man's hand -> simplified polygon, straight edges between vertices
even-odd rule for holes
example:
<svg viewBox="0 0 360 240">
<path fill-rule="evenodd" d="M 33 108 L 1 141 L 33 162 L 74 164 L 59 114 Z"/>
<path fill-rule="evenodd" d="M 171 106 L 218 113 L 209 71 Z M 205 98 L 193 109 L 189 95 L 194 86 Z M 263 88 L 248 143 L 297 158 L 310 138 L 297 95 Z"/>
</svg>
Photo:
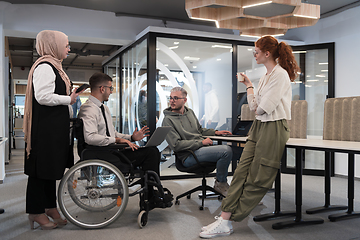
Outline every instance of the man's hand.
<svg viewBox="0 0 360 240">
<path fill-rule="evenodd" d="M 219 131 L 217 131 L 216 130 L 215 135 L 231 135 L 233 134 L 229 131 L 223 130 Z"/>
<path fill-rule="evenodd" d="M 207 138 L 202 141 L 203 146 L 213 145 L 213 141 L 209 138 Z"/>
<path fill-rule="evenodd" d="M 150 132 L 149 127 L 145 126 L 141 129 L 142 130 L 137 131 L 137 127 L 135 130 L 132 135 L 132 139 L 135 141 L 138 141 L 144 138 L 145 137 L 149 136 L 148 132 L 149 133 Z"/>
<path fill-rule="evenodd" d="M 129 146 L 133 151 L 138 149 L 139 146 L 133 143 L 128 140 L 116 137 L 115 140 L 116 138 L 116 143 L 120 144 L 124 143 L 129 145 Z"/>
</svg>

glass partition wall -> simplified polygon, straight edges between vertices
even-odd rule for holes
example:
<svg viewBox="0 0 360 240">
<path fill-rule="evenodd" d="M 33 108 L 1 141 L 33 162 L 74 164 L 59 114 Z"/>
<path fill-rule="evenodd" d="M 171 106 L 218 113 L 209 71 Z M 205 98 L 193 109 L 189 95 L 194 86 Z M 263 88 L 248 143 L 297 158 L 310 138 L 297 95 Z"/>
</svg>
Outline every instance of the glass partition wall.
<svg viewBox="0 0 360 240">
<path fill-rule="evenodd" d="M 136 128 L 140 128 L 146 125 L 150 127 L 151 133 L 161 125 L 164 117 L 163 110 L 169 106 L 170 90 L 177 85 L 187 89 L 188 95 L 187 106 L 193 109 L 203 127 L 221 130 L 232 130 L 241 114 L 241 106 L 246 100 L 246 93 L 245 86 L 237 81 L 236 72 L 245 72 L 253 82 L 256 87 L 260 78 L 266 71 L 264 66 L 256 64 L 253 55 L 254 43 L 250 42 L 191 36 L 186 36 L 153 32 L 149 32 L 128 47 L 121 49 L 117 55 L 107 61 L 104 65 L 104 72 L 113 77 L 116 83 L 117 91 L 113 96 L 118 105 L 110 108 L 114 117 L 114 125 L 123 133 L 131 134 Z M 324 103 L 324 96 L 334 97 L 325 90 L 334 84 L 333 77 L 329 77 L 327 82 L 318 76 L 322 83 L 309 81 L 305 84 L 300 80 L 293 84 L 293 95 L 309 101 L 308 134 L 321 137 L 322 123 L 323 110 L 319 110 L 320 105 Z M 311 73 L 311 69 L 318 62 L 327 62 L 321 59 L 326 56 L 322 54 L 318 61 L 307 60 L 304 68 L 310 77 L 318 75 L 315 70 Z M 169 151 L 165 140 L 158 148 L 162 152 L 162 156 L 169 157 Z M 308 52 L 306 56 L 310 59 L 321 52 L 316 51 L 312 53 Z M 312 166 L 311 161 L 306 165 L 320 170 L 322 166 Z M 287 163 L 290 171 L 292 167 L 291 155 Z M 312 84 L 315 88 L 307 89 L 306 84 Z M 297 53 L 299 62 L 305 57 Z M 321 102 L 318 102 L 319 95 L 315 94 L 322 92 Z M 310 110 L 314 108 L 315 113 L 311 117 Z M 327 71 L 321 71 L 325 75 Z"/>
<path fill-rule="evenodd" d="M 147 103 L 146 105 L 147 97 L 147 42 L 145 40 L 135 45 L 127 51 L 121 56 L 121 100 L 121 132 L 127 134 L 132 134 L 136 128 L 140 129 L 147 124 Z"/>
<path fill-rule="evenodd" d="M 112 85 L 114 89 L 112 93 L 109 97 L 109 102 L 108 100 L 105 104 L 109 107 L 112 117 L 112 121 L 115 128 L 118 132 L 120 129 L 120 123 L 119 119 L 120 113 L 119 114 L 120 108 L 120 104 L 119 100 L 120 94 L 120 87 L 119 82 L 120 84 L 119 73 L 119 60 L 120 59 L 116 58 L 105 66 L 104 67 L 104 72 L 108 74 L 112 79 L 113 81 Z"/>
<path fill-rule="evenodd" d="M 321 44 L 302 46 L 293 47 L 293 51 L 301 69 L 301 73 L 294 83 L 292 83 L 292 90 L 293 100 L 306 100 L 308 104 L 307 127 L 307 138 L 312 139 L 322 139 L 323 135 L 324 103 L 327 98 L 332 98 L 335 96 L 334 87 L 334 43 L 329 43 L 327 44 Z M 309 174 L 322 175 L 325 163 L 324 161 L 318 161 L 325 159 L 325 153 L 320 151 L 305 150 L 304 174 Z M 282 172 L 286 172 L 291 173 L 295 172 L 295 149 L 288 149 L 287 159 L 285 164 L 282 167 Z M 334 164 L 332 161 L 332 174 L 334 174 Z"/>
</svg>

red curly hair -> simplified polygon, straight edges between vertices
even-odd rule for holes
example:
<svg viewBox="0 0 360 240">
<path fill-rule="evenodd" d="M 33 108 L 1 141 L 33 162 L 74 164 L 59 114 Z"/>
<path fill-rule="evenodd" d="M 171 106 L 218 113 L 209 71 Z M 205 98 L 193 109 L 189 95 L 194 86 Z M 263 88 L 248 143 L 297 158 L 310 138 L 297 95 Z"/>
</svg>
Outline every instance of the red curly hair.
<svg viewBox="0 0 360 240">
<path fill-rule="evenodd" d="M 271 36 L 264 36 L 256 41 L 255 46 L 257 47 L 263 52 L 269 51 L 274 60 L 278 62 L 281 67 L 285 69 L 288 73 L 291 81 L 293 82 L 297 77 L 300 70 L 300 68 L 297 63 L 293 54 L 290 46 L 283 42 L 278 43 L 277 39 Z"/>
</svg>

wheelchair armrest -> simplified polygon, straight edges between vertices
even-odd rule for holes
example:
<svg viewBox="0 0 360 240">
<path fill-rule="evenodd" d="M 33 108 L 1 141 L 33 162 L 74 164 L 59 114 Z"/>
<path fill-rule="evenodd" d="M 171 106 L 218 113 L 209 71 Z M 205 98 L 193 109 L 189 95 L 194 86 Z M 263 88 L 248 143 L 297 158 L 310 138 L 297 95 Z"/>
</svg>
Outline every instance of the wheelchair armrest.
<svg viewBox="0 0 360 240">
<path fill-rule="evenodd" d="M 70 122 L 75 123 L 78 119 L 79 118 L 70 118 Z"/>
<path fill-rule="evenodd" d="M 112 144 L 105 146 L 100 146 L 88 145 L 87 144 L 86 149 L 93 150 L 100 150 L 100 151 L 102 150 L 106 151 L 110 149 L 116 149 L 120 150 L 124 149 L 129 146 L 126 144 Z"/>
</svg>

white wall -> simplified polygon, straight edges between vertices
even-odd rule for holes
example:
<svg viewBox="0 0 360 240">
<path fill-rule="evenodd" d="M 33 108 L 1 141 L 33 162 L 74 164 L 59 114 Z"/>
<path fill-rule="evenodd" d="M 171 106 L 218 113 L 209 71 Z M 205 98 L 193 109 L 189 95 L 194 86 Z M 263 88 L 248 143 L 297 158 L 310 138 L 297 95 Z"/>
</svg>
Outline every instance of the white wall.
<svg viewBox="0 0 360 240">
<path fill-rule="evenodd" d="M 305 44 L 313 44 L 331 42 L 335 42 L 335 97 L 341 97 L 360 96 L 360 83 L 358 70 L 360 66 L 360 49 L 359 45 L 360 41 L 360 7 L 356 7 L 330 17 L 320 19 L 318 23 L 311 27 L 302 28 L 288 31 L 288 33 L 284 37 L 296 40 L 301 40 L 305 42 Z M 347 154 L 336 154 L 335 169 L 335 174 L 347 175 Z M 355 160 L 355 176 L 360 178 L 360 163 L 358 163 L 360 156 L 356 156 Z"/>
</svg>

